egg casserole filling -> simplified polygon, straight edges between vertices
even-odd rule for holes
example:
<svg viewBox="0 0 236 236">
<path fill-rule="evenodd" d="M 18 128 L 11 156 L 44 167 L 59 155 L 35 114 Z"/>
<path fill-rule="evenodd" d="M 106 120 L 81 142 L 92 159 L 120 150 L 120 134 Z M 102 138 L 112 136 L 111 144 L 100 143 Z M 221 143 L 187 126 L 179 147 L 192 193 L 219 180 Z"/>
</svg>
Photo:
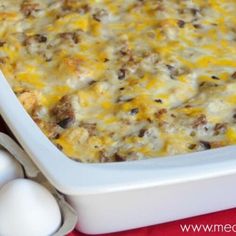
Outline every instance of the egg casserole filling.
<svg viewBox="0 0 236 236">
<path fill-rule="evenodd" d="M 80 162 L 106 162 L 136 160 L 161 156 L 166 156 L 199 151 L 236 144 L 236 0 L 228 0 L 81 0 L 0 0 L 0 68 L 5 75 L 17 96 L 29 114 L 52 142 L 69 157 Z"/>
</svg>

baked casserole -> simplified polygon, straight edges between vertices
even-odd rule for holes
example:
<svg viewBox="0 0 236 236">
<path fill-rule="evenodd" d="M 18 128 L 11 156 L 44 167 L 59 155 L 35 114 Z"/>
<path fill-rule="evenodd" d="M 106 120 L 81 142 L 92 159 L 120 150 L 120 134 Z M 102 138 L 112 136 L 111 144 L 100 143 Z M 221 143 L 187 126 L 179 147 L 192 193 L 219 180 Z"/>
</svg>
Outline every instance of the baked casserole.
<svg viewBox="0 0 236 236">
<path fill-rule="evenodd" d="M 15 93 L 29 114 L 52 142 L 70 158 L 83 162 L 107 162 L 133 160 L 194 152 L 235 144 L 236 138 L 236 0 L 230 0 L 93 0 L 0 0 L 0 68 L 7 78 Z"/>
</svg>

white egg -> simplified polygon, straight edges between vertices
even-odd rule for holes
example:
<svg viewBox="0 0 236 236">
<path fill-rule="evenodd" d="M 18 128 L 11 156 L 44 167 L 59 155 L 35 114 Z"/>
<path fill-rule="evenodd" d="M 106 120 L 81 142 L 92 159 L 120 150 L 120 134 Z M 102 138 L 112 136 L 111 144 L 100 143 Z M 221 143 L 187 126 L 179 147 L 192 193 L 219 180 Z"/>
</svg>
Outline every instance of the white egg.
<svg viewBox="0 0 236 236">
<path fill-rule="evenodd" d="M 20 164 L 15 160 L 11 154 L 4 150 L 0 149 L 0 188 L 6 183 L 11 180 L 18 178 L 23 178 L 24 176 L 23 170 Z"/>
<path fill-rule="evenodd" d="M 27 179 L 18 179 L 9 182 L 3 186 L 0 192 L 0 236 L 48 236 L 53 234 L 60 227 L 61 223 L 61 216 L 60 209 L 57 202 L 51 193 L 44 187 L 37 183 Z"/>
</svg>

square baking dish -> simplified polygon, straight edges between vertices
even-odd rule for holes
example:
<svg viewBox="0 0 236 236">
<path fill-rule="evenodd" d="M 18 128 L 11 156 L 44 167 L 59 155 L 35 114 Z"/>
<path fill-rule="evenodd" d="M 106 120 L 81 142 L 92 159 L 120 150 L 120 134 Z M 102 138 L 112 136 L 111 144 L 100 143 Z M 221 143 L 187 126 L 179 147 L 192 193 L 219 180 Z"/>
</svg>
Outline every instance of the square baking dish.
<svg viewBox="0 0 236 236">
<path fill-rule="evenodd" d="M 78 213 L 78 220 L 77 229 L 82 232 L 90 234 L 96 234 L 120 231 L 135 228 L 171 221 L 230 208 L 236 207 L 236 191 L 234 186 L 236 179 L 236 147 L 232 146 L 195 153 L 155 159 L 116 163 L 94 164 L 78 163 L 68 158 L 53 145 L 41 131 L 24 109 L 11 89 L 4 76 L 0 72 L 0 113 L 20 143 L 41 171 L 58 190 L 66 195 L 68 199 Z"/>
</svg>

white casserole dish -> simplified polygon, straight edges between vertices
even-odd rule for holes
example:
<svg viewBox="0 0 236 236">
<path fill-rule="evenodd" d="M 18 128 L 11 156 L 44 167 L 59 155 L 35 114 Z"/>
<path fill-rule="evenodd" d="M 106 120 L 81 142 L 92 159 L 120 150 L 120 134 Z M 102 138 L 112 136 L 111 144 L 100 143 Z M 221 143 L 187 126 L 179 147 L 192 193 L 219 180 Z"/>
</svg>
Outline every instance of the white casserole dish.
<svg viewBox="0 0 236 236">
<path fill-rule="evenodd" d="M 48 179 L 58 190 L 67 195 L 69 200 L 77 211 L 78 215 L 78 222 L 77 229 L 85 233 L 94 234 L 113 232 L 161 223 L 221 210 L 236 207 L 236 190 L 234 186 L 236 179 L 236 145 L 197 153 L 181 155 L 173 157 L 159 158 L 148 160 L 117 163 L 95 164 L 86 164 L 78 163 L 68 158 L 54 146 L 40 130 L 21 105 L 2 74 L 0 72 L 0 112 L 8 125 L 28 154 Z"/>
</svg>

